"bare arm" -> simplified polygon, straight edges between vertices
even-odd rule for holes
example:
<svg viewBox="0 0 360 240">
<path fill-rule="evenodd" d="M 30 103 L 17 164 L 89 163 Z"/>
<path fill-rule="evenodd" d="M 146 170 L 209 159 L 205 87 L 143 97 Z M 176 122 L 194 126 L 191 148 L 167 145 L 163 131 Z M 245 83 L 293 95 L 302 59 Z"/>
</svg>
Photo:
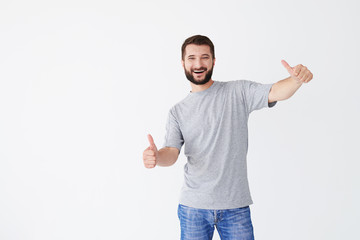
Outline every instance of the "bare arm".
<svg viewBox="0 0 360 240">
<path fill-rule="evenodd" d="M 300 83 L 295 80 L 291 77 L 288 77 L 288 78 L 281 80 L 274 84 L 273 85 L 270 91 L 269 96 L 269 103 L 272 102 L 278 101 L 285 100 L 289 98 L 299 89 L 302 84 L 300 81 Z"/>
<path fill-rule="evenodd" d="M 163 166 L 163 167 L 172 165 L 177 161 L 179 153 L 179 151 L 177 148 L 173 147 L 166 147 L 164 148 L 163 148 L 158 151 L 157 164 L 159 166 Z"/>
<path fill-rule="evenodd" d="M 273 85 L 270 91 L 269 96 L 269 103 L 271 102 L 285 100 L 291 97 L 300 87 L 303 83 L 307 83 L 308 82 L 313 78 L 313 74 L 304 66 L 300 64 L 294 67 L 290 67 L 286 61 L 282 60 L 282 63 L 284 66 L 288 71 L 290 75 L 291 76 L 287 78 L 279 81 Z"/>
<path fill-rule="evenodd" d="M 179 153 L 179 149 L 178 149 L 174 147 L 165 147 L 159 150 L 157 150 L 157 148 L 151 135 L 149 134 L 148 133 L 148 138 L 150 146 L 144 150 L 143 155 L 143 162 L 145 167 L 148 168 L 153 168 L 157 165 L 162 166 L 170 166 L 174 164 L 177 161 Z"/>
</svg>

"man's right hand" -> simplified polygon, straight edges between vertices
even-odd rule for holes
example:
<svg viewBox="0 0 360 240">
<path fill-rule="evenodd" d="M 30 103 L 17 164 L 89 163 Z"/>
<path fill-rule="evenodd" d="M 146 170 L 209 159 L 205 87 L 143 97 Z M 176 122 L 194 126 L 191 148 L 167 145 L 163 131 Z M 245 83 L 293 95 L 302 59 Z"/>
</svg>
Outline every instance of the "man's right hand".
<svg viewBox="0 0 360 240">
<path fill-rule="evenodd" d="M 156 165 L 157 164 L 158 152 L 157 148 L 151 135 L 149 134 L 148 133 L 148 138 L 150 146 L 144 150 L 143 154 L 143 158 L 144 166 L 147 168 L 154 168 Z"/>
</svg>

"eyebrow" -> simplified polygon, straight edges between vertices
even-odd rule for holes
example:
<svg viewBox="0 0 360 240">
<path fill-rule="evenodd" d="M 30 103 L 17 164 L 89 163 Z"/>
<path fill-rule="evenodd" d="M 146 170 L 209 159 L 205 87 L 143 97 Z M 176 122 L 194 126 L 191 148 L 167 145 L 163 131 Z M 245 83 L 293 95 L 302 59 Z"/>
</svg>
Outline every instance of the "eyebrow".
<svg viewBox="0 0 360 240">
<path fill-rule="evenodd" d="M 203 54 L 200 56 L 206 56 L 210 57 L 210 55 L 208 54 Z M 190 55 L 186 57 L 190 58 L 188 57 L 194 57 L 196 55 Z"/>
</svg>

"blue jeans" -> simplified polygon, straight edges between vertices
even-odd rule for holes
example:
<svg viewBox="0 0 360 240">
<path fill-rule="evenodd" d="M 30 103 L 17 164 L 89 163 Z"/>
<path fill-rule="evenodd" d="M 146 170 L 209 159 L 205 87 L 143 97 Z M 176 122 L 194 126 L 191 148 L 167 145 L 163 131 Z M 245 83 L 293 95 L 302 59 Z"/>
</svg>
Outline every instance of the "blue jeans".
<svg viewBox="0 0 360 240">
<path fill-rule="evenodd" d="M 181 231 L 181 240 L 211 240 L 214 232 L 214 226 L 216 226 L 219 235 L 222 240 L 253 240 L 254 238 L 252 222 L 251 221 L 250 210 L 249 206 L 241 208 L 218 210 L 198 209 L 179 204 L 178 209 L 178 216 L 180 221 Z"/>
</svg>

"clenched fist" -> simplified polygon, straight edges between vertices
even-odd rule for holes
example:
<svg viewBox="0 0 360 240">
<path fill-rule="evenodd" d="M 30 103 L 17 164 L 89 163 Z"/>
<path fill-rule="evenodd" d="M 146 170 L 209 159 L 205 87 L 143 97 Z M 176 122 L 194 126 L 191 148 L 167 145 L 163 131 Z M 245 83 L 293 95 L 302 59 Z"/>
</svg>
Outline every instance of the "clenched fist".
<svg viewBox="0 0 360 240">
<path fill-rule="evenodd" d="M 147 168 L 153 168 L 156 166 L 158 155 L 158 151 L 153 139 L 151 135 L 149 134 L 148 133 L 148 138 L 150 145 L 149 147 L 144 150 L 143 154 L 143 158 L 144 166 Z"/>
</svg>

